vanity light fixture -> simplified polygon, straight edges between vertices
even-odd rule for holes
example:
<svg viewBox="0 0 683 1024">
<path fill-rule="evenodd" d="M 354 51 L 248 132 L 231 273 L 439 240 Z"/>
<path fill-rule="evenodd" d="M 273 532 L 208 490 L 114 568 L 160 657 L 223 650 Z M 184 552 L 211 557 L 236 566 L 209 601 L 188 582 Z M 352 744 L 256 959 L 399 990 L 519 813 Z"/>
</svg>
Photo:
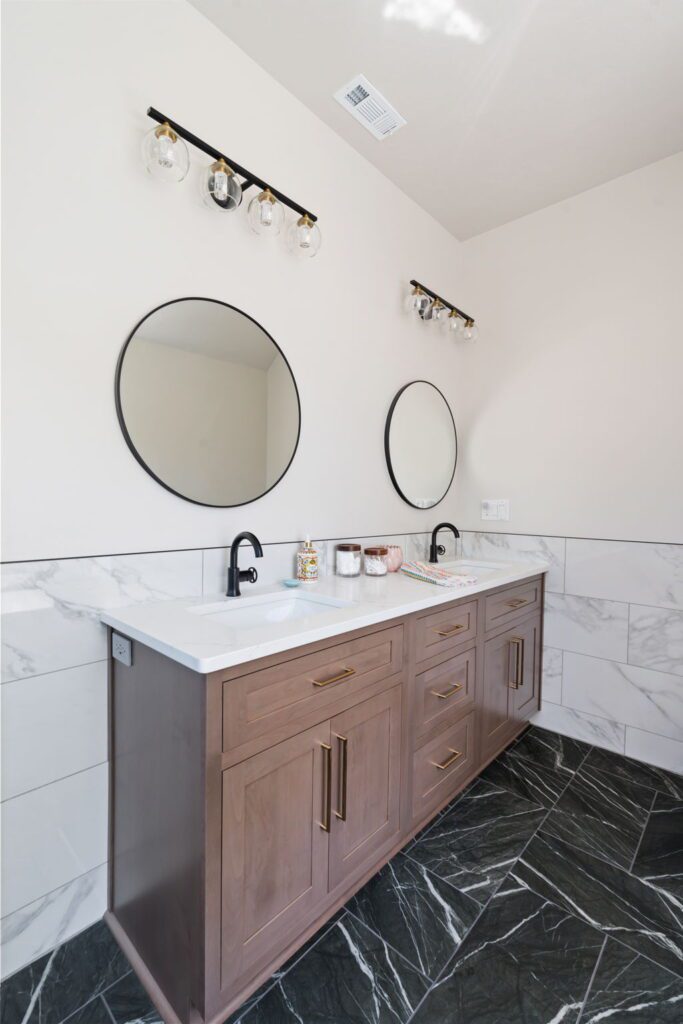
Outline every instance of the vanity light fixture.
<svg viewBox="0 0 683 1024">
<path fill-rule="evenodd" d="M 409 311 L 416 312 L 421 319 L 426 322 L 433 320 L 438 323 L 454 337 L 461 337 L 467 341 L 474 341 L 478 336 L 479 331 L 474 319 L 450 302 L 414 279 L 410 281 L 413 290 L 408 297 L 407 304 Z"/>
<path fill-rule="evenodd" d="M 293 211 L 297 217 L 287 230 L 287 242 L 290 249 L 302 256 L 314 256 L 320 248 L 321 236 L 316 215 L 301 206 L 269 184 L 152 107 L 147 110 L 148 116 L 158 124 L 145 135 L 143 142 L 143 157 L 148 171 L 153 177 L 167 181 L 182 181 L 188 173 L 190 161 L 187 143 L 210 157 L 213 161 L 203 172 L 201 183 L 202 198 L 207 206 L 227 211 L 235 210 L 241 203 L 244 192 L 253 187 L 259 188 L 259 193 L 248 205 L 248 218 L 250 225 L 255 232 L 266 236 L 279 234 L 284 220 L 284 206 Z"/>
</svg>

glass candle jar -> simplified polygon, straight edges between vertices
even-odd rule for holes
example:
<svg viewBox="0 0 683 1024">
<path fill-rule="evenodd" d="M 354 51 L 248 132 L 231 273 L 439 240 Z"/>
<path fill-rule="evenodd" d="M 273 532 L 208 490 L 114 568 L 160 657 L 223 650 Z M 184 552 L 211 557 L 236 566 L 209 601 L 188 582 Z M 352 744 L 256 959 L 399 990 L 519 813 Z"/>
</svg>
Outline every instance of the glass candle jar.
<svg viewBox="0 0 683 1024">
<path fill-rule="evenodd" d="M 403 555 L 402 548 L 397 545 L 388 545 L 387 548 L 388 553 L 387 558 L 387 567 L 389 572 L 397 572 L 403 561 Z"/>
<path fill-rule="evenodd" d="M 387 574 L 388 568 L 388 548 L 385 546 L 375 546 L 364 548 L 365 562 L 365 574 L 368 576 L 383 576 Z"/>
<path fill-rule="evenodd" d="M 347 543 L 337 544 L 335 551 L 336 555 L 335 560 L 335 566 L 337 575 L 351 577 L 360 575 L 361 567 L 361 547 L 359 544 Z"/>
</svg>

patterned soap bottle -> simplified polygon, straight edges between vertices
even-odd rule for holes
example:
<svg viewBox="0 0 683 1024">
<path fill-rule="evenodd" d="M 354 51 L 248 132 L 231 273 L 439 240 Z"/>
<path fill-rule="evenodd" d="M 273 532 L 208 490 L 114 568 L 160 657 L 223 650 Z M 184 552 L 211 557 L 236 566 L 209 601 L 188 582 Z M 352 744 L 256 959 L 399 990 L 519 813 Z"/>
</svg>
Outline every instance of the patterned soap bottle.
<svg viewBox="0 0 683 1024">
<path fill-rule="evenodd" d="M 307 537 L 304 544 L 297 553 L 297 579 L 302 582 L 310 582 L 317 581 L 318 577 L 318 569 L 319 559 L 317 550 L 312 545 L 309 537 Z"/>
</svg>

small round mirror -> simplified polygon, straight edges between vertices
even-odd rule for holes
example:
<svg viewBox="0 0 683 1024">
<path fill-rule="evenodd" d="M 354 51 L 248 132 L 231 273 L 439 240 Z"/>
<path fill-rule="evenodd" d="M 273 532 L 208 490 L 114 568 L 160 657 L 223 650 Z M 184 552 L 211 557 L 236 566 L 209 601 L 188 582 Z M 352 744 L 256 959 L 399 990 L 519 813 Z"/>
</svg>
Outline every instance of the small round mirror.
<svg viewBox="0 0 683 1024">
<path fill-rule="evenodd" d="M 416 508 L 432 508 L 443 500 L 453 480 L 457 458 L 457 436 L 453 417 L 447 401 L 438 388 L 426 381 L 413 381 L 401 389 L 394 398 L 388 414 L 385 430 L 385 450 L 389 472 L 394 486 L 404 501 Z"/>
<path fill-rule="evenodd" d="M 297 388 L 290 366 L 276 342 L 253 318 L 226 303 L 206 298 L 185 298 L 166 303 L 147 314 L 134 329 L 122 349 L 116 372 L 116 403 L 120 426 L 135 458 L 159 484 L 186 500 L 203 505 L 221 507 L 238 506 L 255 500 L 273 488 L 288 470 L 297 448 L 300 430 L 300 406 Z"/>
</svg>

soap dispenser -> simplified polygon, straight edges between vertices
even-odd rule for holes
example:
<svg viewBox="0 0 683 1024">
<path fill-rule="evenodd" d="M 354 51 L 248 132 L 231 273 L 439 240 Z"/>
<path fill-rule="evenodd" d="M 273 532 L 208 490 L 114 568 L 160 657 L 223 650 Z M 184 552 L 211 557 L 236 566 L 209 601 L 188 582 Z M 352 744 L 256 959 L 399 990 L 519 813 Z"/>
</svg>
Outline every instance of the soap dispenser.
<svg viewBox="0 0 683 1024">
<path fill-rule="evenodd" d="M 319 558 L 318 553 L 311 543 L 310 537 L 307 537 L 304 544 L 297 553 L 297 579 L 302 582 L 312 582 L 318 580 Z"/>
</svg>

